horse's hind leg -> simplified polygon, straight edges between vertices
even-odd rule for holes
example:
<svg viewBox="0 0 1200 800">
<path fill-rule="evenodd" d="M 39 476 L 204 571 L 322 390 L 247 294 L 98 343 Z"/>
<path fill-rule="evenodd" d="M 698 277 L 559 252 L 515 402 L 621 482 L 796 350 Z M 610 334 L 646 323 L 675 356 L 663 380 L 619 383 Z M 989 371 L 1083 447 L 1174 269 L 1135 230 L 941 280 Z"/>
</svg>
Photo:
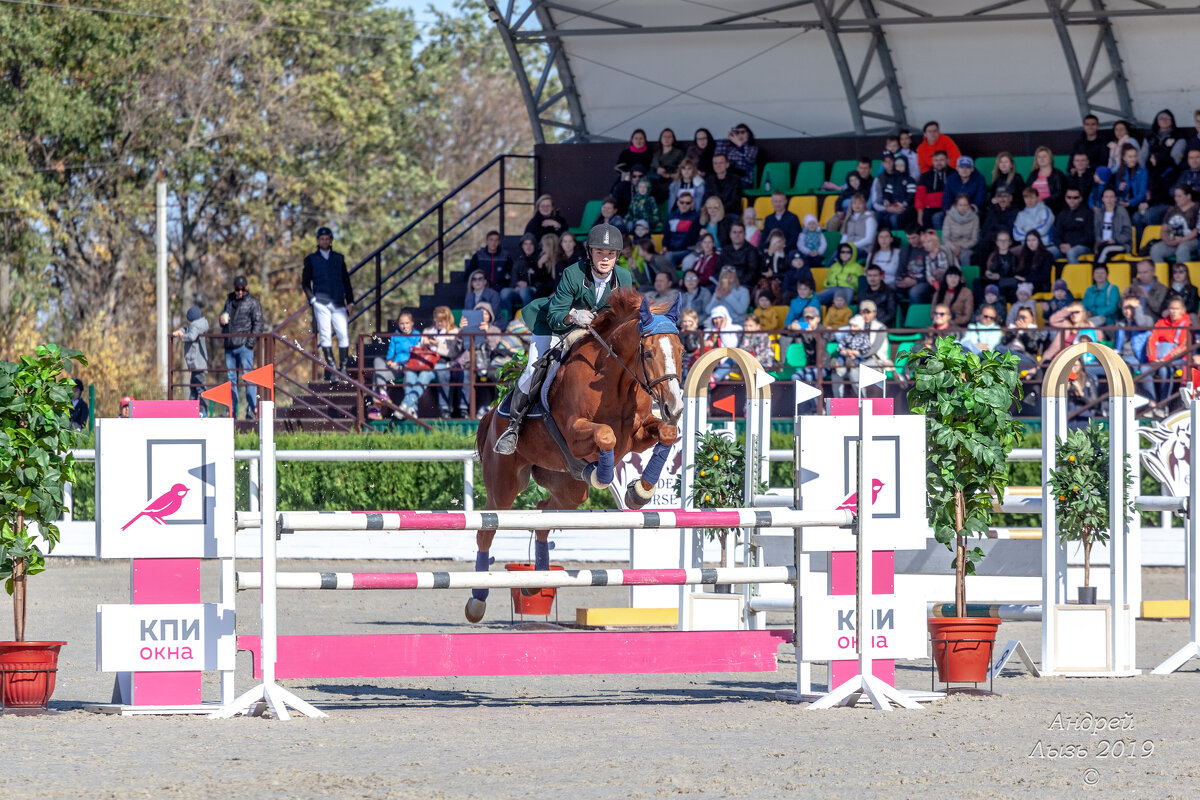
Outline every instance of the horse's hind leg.
<svg viewBox="0 0 1200 800">
<path fill-rule="evenodd" d="M 538 510 L 576 510 L 587 498 L 588 489 L 586 483 L 573 479 L 569 474 L 551 471 L 535 467 L 533 471 L 534 480 L 549 492 L 550 496 L 537 504 Z M 534 548 L 535 555 L 534 570 L 545 571 L 550 569 L 549 529 L 534 530 L 535 539 Z M 522 594 L 529 596 L 539 593 L 537 589 L 525 589 Z"/>
<path fill-rule="evenodd" d="M 500 510 L 509 509 L 522 489 L 527 485 L 530 473 L 529 464 L 514 470 L 508 463 L 498 464 L 488 464 L 488 456 L 481 453 L 481 457 L 484 461 L 485 510 Z M 490 547 L 497 529 L 482 529 L 477 532 L 477 550 L 475 568 L 476 572 L 488 572 L 491 564 Z M 482 620 L 486 611 L 486 601 L 490 592 L 486 589 L 474 589 L 465 607 L 465 615 L 468 622 L 476 623 Z M 505 457 L 504 462 L 514 461 L 513 457 Z"/>
</svg>

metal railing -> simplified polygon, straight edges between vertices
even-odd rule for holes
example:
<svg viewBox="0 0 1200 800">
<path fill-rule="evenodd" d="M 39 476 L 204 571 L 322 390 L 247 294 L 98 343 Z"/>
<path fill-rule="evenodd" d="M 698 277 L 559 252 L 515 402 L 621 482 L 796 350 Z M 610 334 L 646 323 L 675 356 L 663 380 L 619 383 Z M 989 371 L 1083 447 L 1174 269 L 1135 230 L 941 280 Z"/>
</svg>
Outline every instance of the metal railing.
<svg viewBox="0 0 1200 800">
<path fill-rule="evenodd" d="M 359 293 L 360 302 L 355 305 L 348 321 L 351 326 L 365 315 L 376 331 L 384 331 L 384 300 L 436 262 L 436 283 L 446 281 L 446 255 L 454 249 L 467 247 L 471 242 L 467 237 L 478 228 L 491 222 L 503 236 L 510 212 L 534 205 L 536 157 L 531 155 L 502 154 L 494 158 L 348 270 L 351 277 L 369 275 L 369 288 Z M 309 320 L 310 308 L 305 303 L 277 325 L 273 332 L 293 345 L 296 353 L 315 352 L 315 333 Z M 514 163 L 528 162 L 531 167 L 528 184 L 511 184 L 510 179 Z M 277 373 L 289 373 L 304 365 L 304 359 L 287 353 L 276 365 Z M 394 261 L 385 271 L 385 258 Z M 317 371 L 313 368 L 311 379 L 316 379 Z M 346 377 L 344 373 L 334 371 L 339 378 Z M 477 192 L 485 192 L 481 197 L 473 197 Z"/>
<path fill-rule="evenodd" d="M 272 332 L 248 337 L 256 339 L 256 364 L 277 362 L 281 352 L 295 360 L 309 364 L 313 370 L 330 369 L 342 385 L 340 392 L 355 394 L 353 411 L 333 403 L 314 402 L 312 391 L 293 374 L 276 370 L 277 401 L 283 406 L 303 407 L 335 429 L 347 432 L 364 428 L 367 409 L 371 404 L 429 430 L 430 426 L 403 410 L 375 380 L 376 367 L 366 356 L 368 344 L 386 344 L 397 333 L 358 334 L 354 349 L 358 356 L 356 367 L 347 373 L 325 365 L 318 356 Z M 791 374 L 800 372 L 827 396 L 852 392 L 849 379 L 838 376 L 828 346 L 846 332 L 828 329 L 801 331 L 787 329 L 763 332 L 798 342 L 815 337 L 814 362 L 796 366 L 782 362 L 772 365 L 768 371 Z M 1132 364 L 1135 384 L 1151 395 L 1155 385 L 1169 383 L 1176 387 L 1166 400 L 1171 401 L 1179 396 L 1179 386 L 1189 385 L 1193 357 L 1200 357 L 1200 327 L 1181 329 L 1189 331 L 1185 354 L 1168 362 L 1148 361 Z M 490 404 L 496 385 L 494 367 L 482 371 L 472 355 L 466 363 L 451 365 L 435 384 L 453 392 L 464 391 L 471 419 Z M 529 334 L 463 333 L 427 334 L 414 331 L 415 335 L 462 339 L 464 352 L 477 353 L 486 338 L 518 337 L 525 348 Z M 1103 407 L 1109 395 L 1102 383 L 1094 400 L 1071 402 L 1068 417 L 1075 420 Z M 907 389 L 903 352 L 888 371 L 887 392 L 892 396 Z M 1022 383 L 1026 391 L 1040 389 L 1042 371 L 1050 362 L 1037 361 L 1022 368 Z M 922 338 L 934 333 L 928 328 L 891 328 L 877 333 L 912 337 L 914 350 L 920 348 Z M 171 393 L 186 393 L 190 371 L 181 365 L 172 370 Z M 210 365 L 216 358 L 226 334 L 209 334 Z M 216 379 L 208 381 L 209 386 L 226 380 L 226 369 L 211 365 L 205 374 Z M 1113 340 L 1115 328 L 1110 327 L 1092 329 Z M 1043 327 L 1025 330 L 1057 334 L 1064 329 Z M 1148 332 L 1154 328 L 1126 328 L 1126 332 Z M 1165 366 L 1173 373 L 1165 378 L 1157 373 Z M 718 382 L 737 387 L 738 380 Z M 947 333 L 964 334 L 960 328 Z"/>
</svg>

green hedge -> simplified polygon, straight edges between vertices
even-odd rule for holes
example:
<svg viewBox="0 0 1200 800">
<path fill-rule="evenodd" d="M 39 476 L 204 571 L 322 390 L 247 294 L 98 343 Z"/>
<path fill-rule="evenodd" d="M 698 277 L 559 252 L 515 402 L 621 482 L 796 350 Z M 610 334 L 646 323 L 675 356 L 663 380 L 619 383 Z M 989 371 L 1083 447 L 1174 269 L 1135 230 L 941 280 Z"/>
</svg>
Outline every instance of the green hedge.
<svg viewBox="0 0 1200 800">
<path fill-rule="evenodd" d="M 461 462 L 282 462 L 278 463 L 277 503 L 280 510 L 368 509 L 424 509 L 453 510 L 461 507 L 463 470 Z M 276 437 L 277 450 L 338 449 L 379 450 L 428 449 L 474 449 L 474 435 L 437 431 L 405 434 L 283 434 Z M 89 519 L 94 517 L 94 463 L 79 462 L 75 509 L 77 518 Z M 236 462 L 236 507 L 241 510 L 249 509 L 249 462 Z M 518 498 L 513 508 L 530 509 L 547 494 L 532 483 Z M 615 508 L 615 504 L 609 492 L 592 491 L 582 509 Z M 475 464 L 474 497 L 475 508 L 482 508 L 485 496 L 481 468 Z M 235 438 L 236 449 L 258 449 L 258 434 L 237 434 Z M 91 440 L 80 442 L 80 448 L 93 447 Z"/>
</svg>

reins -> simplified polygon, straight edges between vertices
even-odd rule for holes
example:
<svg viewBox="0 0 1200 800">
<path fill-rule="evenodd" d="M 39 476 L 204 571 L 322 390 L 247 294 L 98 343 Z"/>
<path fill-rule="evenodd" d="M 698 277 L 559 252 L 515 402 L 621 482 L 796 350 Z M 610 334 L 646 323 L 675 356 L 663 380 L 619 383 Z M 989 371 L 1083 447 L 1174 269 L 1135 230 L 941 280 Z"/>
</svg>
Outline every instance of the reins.
<svg viewBox="0 0 1200 800">
<path fill-rule="evenodd" d="M 678 380 L 682 383 L 680 376 L 674 373 L 666 374 L 652 381 L 643 378 L 639 379 L 628 366 L 615 352 L 599 333 L 589 324 L 586 329 L 601 345 L 618 364 L 622 367 L 635 383 L 647 393 L 654 400 L 653 387 L 672 378 Z M 638 352 L 642 352 L 643 348 L 641 336 L 639 336 Z M 643 374 L 645 377 L 645 366 L 643 361 Z"/>
</svg>

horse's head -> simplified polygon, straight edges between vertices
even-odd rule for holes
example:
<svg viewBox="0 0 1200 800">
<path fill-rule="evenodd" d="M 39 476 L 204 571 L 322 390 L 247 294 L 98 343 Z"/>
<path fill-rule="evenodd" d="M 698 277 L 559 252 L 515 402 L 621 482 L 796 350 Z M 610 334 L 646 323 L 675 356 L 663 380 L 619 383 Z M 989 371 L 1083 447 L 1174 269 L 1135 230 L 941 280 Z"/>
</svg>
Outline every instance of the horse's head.
<svg viewBox="0 0 1200 800">
<path fill-rule="evenodd" d="M 643 378 L 652 395 L 659 405 L 663 420 L 674 426 L 682 415 L 684 407 L 681 376 L 682 360 L 682 344 L 679 337 L 678 321 L 681 309 L 681 296 L 677 295 L 675 302 L 664 315 L 654 314 L 651 310 L 647 299 L 643 298 L 639 311 L 639 351 Z"/>
</svg>

